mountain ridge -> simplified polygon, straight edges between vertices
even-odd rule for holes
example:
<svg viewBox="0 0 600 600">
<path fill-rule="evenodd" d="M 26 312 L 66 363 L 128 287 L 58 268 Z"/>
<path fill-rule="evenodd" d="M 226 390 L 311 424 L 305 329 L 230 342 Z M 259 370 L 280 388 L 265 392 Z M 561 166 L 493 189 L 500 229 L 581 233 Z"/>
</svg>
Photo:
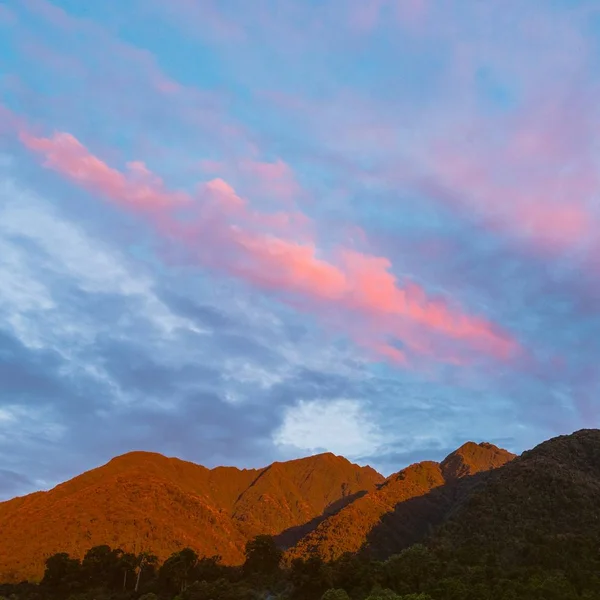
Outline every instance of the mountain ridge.
<svg viewBox="0 0 600 600">
<path fill-rule="evenodd" d="M 351 552 L 366 544 L 371 532 L 397 504 L 423 494 L 446 483 L 441 465 L 452 457 L 452 468 L 460 470 L 459 479 L 484 468 L 495 468 L 504 460 L 512 460 L 513 455 L 490 444 L 475 444 L 470 441 L 440 462 L 428 461 L 413 464 L 386 478 L 369 466 L 360 466 L 341 456 L 328 452 L 288 461 L 278 461 L 259 469 L 239 469 L 235 467 L 207 467 L 154 452 L 134 451 L 117 456 L 101 465 L 50 489 L 0 503 L 0 526 L 6 542 L 0 549 L 0 573 L 13 572 L 19 576 L 37 579 L 42 575 L 44 559 L 61 550 L 79 558 L 91 546 L 105 544 L 131 551 L 150 550 L 162 559 L 185 546 L 190 546 L 203 556 L 221 555 L 225 564 L 240 564 L 244 559 L 243 548 L 248 539 L 260 534 L 273 535 L 288 548 L 287 557 L 312 553 L 315 532 L 336 530 L 329 525 L 349 519 L 362 524 L 352 537 Z"/>
<path fill-rule="evenodd" d="M 188 544 L 204 555 L 222 555 L 225 563 L 238 564 L 243 561 L 243 548 L 247 540 L 260 533 L 276 534 L 283 530 L 309 522 L 344 497 L 372 489 L 384 478 L 373 469 L 354 464 L 344 458 L 328 453 L 277 463 L 258 469 L 238 469 L 234 467 L 216 467 L 212 469 L 191 462 L 143 451 L 134 451 L 115 457 L 106 463 L 43 492 L 38 492 L 0 503 L 0 528 L 7 543 L 0 545 L 0 573 L 13 572 L 20 576 L 40 578 L 46 556 L 62 551 L 80 557 L 89 546 L 102 544 L 119 545 L 125 550 L 151 550 L 162 558 Z"/>
<path fill-rule="evenodd" d="M 388 588 L 401 597 L 517 599 L 542 598 L 568 600 L 600 597 L 598 540 L 600 536 L 600 430 L 587 429 L 548 440 L 517 457 L 488 443 L 466 443 L 439 462 L 427 461 L 412 464 L 350 497 L 338 492 L 342 505 L 332 504 L 323 513 L 294 531 L 297 540 L 289 544 L 287 565 L 268 576 L 249 570 L 214 565 L 211 560 L 201 562 L 184 583 L 204 597 L 249 598 L 265 593 L 264 584 L 291 593 L 290 597 L 318 600 L 328 588 L 343 589 L 356 598 L 377 597 Z M 180 534 L 179 543 L 193 546 L 198 536 L 213 537 L 214 545 L 227 549 L 228 536 L 239 532 L 232 521 L 218 519 L 226 510 L 203 505 L 200 497 L 173 488 L 161 489 L 166 482 L 150 474 L 144 490 L 159 489 L 161 503 L 166 493 L 183 494 L 170 505 L 161 504 L 163 521 L 157 525 L 168 528 L 183 508 L 191 523 L 206 513 L 198 529 L 181 531 L 167 530 L 165 535 Z M 258 506 L 265 501 L 264 491 L 274 500 L 294 499 L 299 489 L 310 500 L 309 490 L 319 490 L 320 507 L 331 500 L 320 492 L 331 492 L 328 482 L 332 461 L 317 457 L 292 464 L 280 463 L 259 472 L 257 489 Z M 69 562 L 63 557 L 55 557 L 53 576 L 41 586 L 4 585 L 1 591 L 8 597 L 14 592 L 25 600 L 65 585 L 65 599 L 76 585 L 96 595 L 89 578 L 91 562 L 69 572 L 59 570 Z M 143 591 L 167 590 L 171 596 L 181 590 L 180 582 L 163 555 L 159 572 L 150 572 Z M 336 537 L 317 537 L 317 548 L 301 548 L 326 523 L 325 534 L 335 533 L 336 528 L 358 548 L 335 548 Z M 98 500 L 94 474 L 80 485 L 86 497 L 96 499 L 96 509 L 102 512 L 104 497 Z M 125 585 L 120 562 L 106 586 L 120 595 Z M 111 551 L 95 540 L 85 540 L 85 552 L 91 548 L 96 558 Z M 139 472 L 139 457 L 127 457 L 135 470 L 117 468 L 112 474 L 122 481 L 124 473 Z M 25 508 L 40 501 L 40 494 L 14 504 Z M 318 544 L 334 546 L 337 555 L 326 557 Z M 315 553 L 334 560 L 327 565 L 310 559 Z M 0 581 L 17 582 L 17 578 L 0 569 Z M 354 522 L 364 527 L 359 536 L 346 524 Z M 137 500 L 131 489 L 120 491 L 129 499 Z M 157 464 L 169 467 L 168 460 L 158 457 Z M 81 509 L 76 516 L 84 526 L 85 516 Z M 105 539 L 112 549 L 123 545 Z M 158 522 L 150 519 L 146 534 Z M 333 459 L 333 467 L 346 463 Z M 287 484 L 283 491 L 273 484 Z M 365 523 L 356 516 L 369 516 Z M 132 481 L 122 483 L 136 488 Z M 195 500 L 199 512 L 193 513 Z"/>
<path fill-rule="evenodd" d="M 523 453 L 503 469 L 490 473 L 483 485 L 477 485 L 473 491 L 442 526 L 433 540 L 436 546 L 451 546 L 475 563 L 486 558 L 475 548 L 485 548 L 499 563 L 512 564 L 531 560 L 532 545 L 542 547 L 557 564 L 564 549 L 559 546 L 569 540 L 589 541 L 591 549 L 597 547 L 596 541 L 600 536 L 600 522 L 597 499 L 600 495 L 600 429 L 582 429 L 570 434 L 552 438 Z"/>
<path fill-rule="evenodd" d="M 447 486 L 461 479 L 502 466 L 514 459 L 515 455 L 492 444 L 485 442 L 478 444 L 467 442 L 440 462 L 426 461 L 415 463 L 389 476 L 373 490 L 324 520 L 286 552 L 287 561 L 310 554 L 316 554 L 325 560 L 334 560 L 347 552 L 369 551 L 370 541 L 376 530 L 384 525 L 387 529 L 387 537 L 396 538 L 398 549 L 418 540 L 423 529 L 438 523 L 448 511 L 454 497 L 449 487 L 450 494 L 446 497 L 440 495 L 438 505 L 434 507 L 425 507 L 415 531 L 405 531 L 400 536 L 392 518 L 397 506 L 408 501 L 424 497 L 433 490 Z"/>
</svg>

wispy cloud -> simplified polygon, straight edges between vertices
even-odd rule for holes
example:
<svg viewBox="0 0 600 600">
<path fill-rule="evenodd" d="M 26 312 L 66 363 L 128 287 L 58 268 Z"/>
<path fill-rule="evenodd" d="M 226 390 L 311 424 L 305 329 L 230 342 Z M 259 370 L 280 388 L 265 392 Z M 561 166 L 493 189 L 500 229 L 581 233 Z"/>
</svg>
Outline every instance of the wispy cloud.
<svg viewBox="0 0 600 600">
<path fill-rule="evenodd" d="M 500 358 L 509 358 L 519 346 L 497 327 L 485 321 L 450 308 L 443 300 L 431 300 L 419 286 L 400 287 L 390 270 L 392 266 L 388 258 L 365 255 L 345 247 L 334 251 L 339 257 L 336 263 L 318 257 L 316 243 L 298 243 L 291 237 L 307 218 L 300 214 L 262 214 L 254 210 L 222 179 L 211 180 L 205 185 L 198 198 L 166 192 L 161 179 L 152 174 L 141 163 L 129 163 L 129 173 L 126 177 L 91 154 L 72 135 L 60 133 L 50 138 L 37 138 L 22 132 L 21 139 L 26 146 L 44 157 L 44 165 L 55 170 L 84 187 L 134 210 L 148 214 L 161 233 L 186 246 L 191 258 L 220 269 L 262 288 L 285 294 L 295 294 L 308 301 L 342 306 L 368 321 L 369 327 L 377 327 L 380 338 L 364 340 L 368 347 L 400 362 L 406 362 L 405 352 L 386 343 L 385 336 L 395 335 L 411 354 L 437 356 L 436 347 L 428 335 L 429 331 L 461 341 L 466 345 Z M 276 236 L 268 230 L 287 229 L 288 237 Z M 176 218 L 178 209 L 185 210 L 186 220 Z M 454 356 L 442 355 L 442 360 L 455 360 Z"/>
<path fill-rule="evenodd" d="M 600 384 L 593 359 L 600 353 L 598 307 L 598 159 L 600 47 L 596 2 L 503 1 L 449 3 L 441 0 L 205 1 L 75 3 L 62 0 L 24 0 L 0 5 L 0 320 L 0 454 L 11 458 L 0 478 L 5 494 L 50 484 L 128 449 L 144 447 L 207 463 L 261 464 L 311 450 L 298 439 L 310 428 L 323 432 L 323 446 L 347 450 L 341 437 L 326 437 L 322 423 L 343 418 L 346 433 L 366 460 L 389 472 L 423 456 L 438 459 L 467 438 L 505 440 L 517 452 L 547 436 L 594 424 Z M 25 440 L 16 449 L 7 433 Z"/>
</svg>

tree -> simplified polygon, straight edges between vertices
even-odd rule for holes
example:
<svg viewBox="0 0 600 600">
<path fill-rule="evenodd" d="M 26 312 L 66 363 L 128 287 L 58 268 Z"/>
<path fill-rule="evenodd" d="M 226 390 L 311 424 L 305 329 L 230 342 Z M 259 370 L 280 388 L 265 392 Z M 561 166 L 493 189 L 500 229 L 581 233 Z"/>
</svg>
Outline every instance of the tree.
<svg viewBox="0 0 600 600">
<path fill-rule="evenodd" d="M 195 571 L 196 577 L 198 581 L 203 581 L 212 582 L 222 578 L 224 569 L 222 565 L 220 564 L 222 557 L 218 555 L 210 557 L 204 557 L 200 558 L 196 566 Z"/>
<path fill-rule="evenodd" d="M 370 595 L 365 600 L 402 600 L 402 597 L 398 595 L 393 591 L 389 589 L 383 589 L 379 584 L 373 588 Z"/>
<path fill-rule="evenodd" d="M 123 552 L 120 557 L 119 564 L 121 570 L 123 574 L 123 590 L 127 589 L 128 580 L 130 580 L 129 575 L 135 575 L 136 570 L 138 563 L 136 555 L 132 553 Z"/>
<path fill-rule="evenodd" d="M 81 573 L 81 564 L 79 560 L 70 558 L 69 553 L 58 553 L 51 556 L 46 560 L 45 567 L 45 572 L 41 582 L 42 586 L 55 591 L 64 593 L 77 587 Z"/>
<path fill-rule="evenodd" d="M 246 559 L 244 565 L 244 571 L 248 574 L 271 575 L 278 571 L 282 556 L 282 552 L 277 546 L 272 536 L 268 535 L 259 535 L 246 543 L 245 550 Z"/>
<path fill-rule="evenodd" d="M 416 544 L 398 554 L 391 557 L 385 564 L 385 569 L 388 581 L 395 590 L 405 592 L 421 592 L 423 584 L 427 579 L 430 573 L 434 560 L 432 555 L 426 547 L 420 544 Z"/>
<path fill-rule="evenodd" d="M 122 565 L 121 560 L 123 554 L 123 550 L 117 549 L 113 550 L 107 545 L 100 545 L 91 548 L 86 553 L 81 563 L 81 569 L 86 585 L 93 587 L 105 587 L 109 589 L 115 589 L 121 586 Z"/>
<path fill-rule="evenodd" d="M 351 600 L 348 594 L 345 590 L 340 588 L 336 589 L 335 588 L 331 588 L 322 595 L 321 600 Z"/>
<path fill-rule="evenodd" d="M 256 592 L 247 587 L 242 583 L 234 584 L 222 578 L 212 582 L 202 581 L 197 581 L 186 588 L 181 597 L 184 600 L 256 600 L 257 596 Z"/>
<path fill-rule="evenodd" d="M 192 575 L 198 563 L 199 558 L 195 551 L 190 548 L 184 548 L 184 549 L 171 555 L 160 568 L 159 573 L 159 577 L 168 589 L 175 590 L 181 593 L 185 590 L 187 586 L 192 580 Z"/>
<path fill-rule="evenodd" d="M 140 582 L 143 572 L 148 569 L 154 567 L 158 562 L 158 558 L 156 555 L 145 552 L 141 552 L 136 558 L 136 564 L 135 568 L 136 572 L 136 581 L 134 591 L 137 593 L 139 590 Z"/>
<path fill-rule="evenodd" d="M 353 597 L 359 597 L 364 598 L 372 588 L 374 584 L 378 582 L 380 578 L 380 563 L 369 562 L 352 553 L 344 553 L 339 559 L 332 564 L 332 587 L 345 589 Z"/>
<path fill-rule="evenodd" d="M 332 586 L 331 570 L 323 561 L 320 556 L 314 555 L 305 560 L 297 558 L 292 561 L 289 578 L 294 587 L 293 597 L 304 600 L 311 600 L 320 598 L 325 591 Z"/>
</svg>

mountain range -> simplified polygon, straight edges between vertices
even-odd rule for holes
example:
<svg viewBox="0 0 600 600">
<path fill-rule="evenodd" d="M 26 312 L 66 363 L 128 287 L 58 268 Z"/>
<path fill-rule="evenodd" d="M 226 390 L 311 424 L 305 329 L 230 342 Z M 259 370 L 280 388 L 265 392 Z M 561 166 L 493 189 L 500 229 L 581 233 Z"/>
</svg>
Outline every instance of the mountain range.
<svg viewBox="0 0 600 600">
<path fill-rule="evenodd" d="M 0 580 L 40 579 L 46 557 L 61 551 L 80 558 L 89 547 L 104 544 L 135 552 L 150 550 L 162 560 L 183 547 L 190 547 L 205 556 L 221 555 L 223 563 L 233 565 L 243 563 L 245 542 L 259 534 L 271 534 L 285 551 L 286 561 L 316 553 L 327 559 L 338 558 L 343 552 L 364 552 L 383 557 L 422 539 L 434 527 L 444 522 L 475 484 L 476 474 L 485 474 L 513 460 L 516 456 L 491 444 L 467 442 L 440 463 L 429 461 L 414 464 L 386 478 L 370 467 L 359 466 L 329 452 L 291 461 L 274 463 L 262 469 L 209 468 L 151 452 L 130 452 L 45 492 L 39 492 L 0 503 Z"/>
</svg>

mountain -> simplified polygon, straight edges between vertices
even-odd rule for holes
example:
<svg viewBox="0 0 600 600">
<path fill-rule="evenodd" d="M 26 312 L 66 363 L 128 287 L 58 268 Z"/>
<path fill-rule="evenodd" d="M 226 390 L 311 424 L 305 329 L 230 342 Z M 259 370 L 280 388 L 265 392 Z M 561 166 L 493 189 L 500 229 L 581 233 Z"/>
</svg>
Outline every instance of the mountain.
<svg viewBox="0 0 600 600">
<path fill-rule="evenodd" d="M 439 463 L 430 461 L 414 464 L 386 479 L 371 468 L 357 466 L 342 457 L 327 453 L 287 462 L 277 462 L 261 469 L 242 470 L 231 467 L 209 468 L 149 452 L 130 452 L 52 489 L 0 503 L 0 529 L 4 543 L 0 545 L 0 578 L 40 578 L 46 557 L 62 551 L 79 558 L 91 547 L 104 544 L 130 551 L 150 550 L 162 560 L 187 545 L 203 556 L 221 555 L 223 563 L 233 565 L 243 562 L 245 542 L 259 534 L 272 534 L 283 548 L 288 548 L 286 559 L 317 553 L 326 559 L 336 558 L 345 552 L 362 551 L 376 557 L 385 557 L 421 539 L 446 518 L 475 484 L 476 476 L 510 462 L 515 456 L 491 444 L 466 443 Z"/>
<path fill-rule="evenodd" d="M 373 556 L 384 558 L 422 539 L 432 528 L 440 523 L 456 503 L 471 487 L 471 475 L 486 472 L 501 466 L 514 459 L 515 455 L 488 443 L 477 444 L 468 442 L 452 453 L 440 463 L 429 461 L 414 464 L 392 475 L 376 488 L 322 521 L 294 545 L 286 554 L 287 560 L 312 554 L 317 554 L 326 560 L 336 559 L 346 552 L 365 552 Z"/>
<path fill-rule="evenodd" d="M 38 493 L 0 504 L 1 559 L 0 582 L 11 568 L 22 577 L 28 573 L 40 574 L 44 556 L 62 549 L 79 556 L 90 547 L 102 543 L 134 549 L 152 549 L 162 557 L 188 543 L 202 554 L 221 553 L 229 564 L 239 563 L 245 538 L 268 530 L 288 546 L 287 560 L 316 553 L 328 559 L 347 551 L 355 552 L 325 568 L 316 561 L 299 562 L 277 574 L 278 589 L 292 591 L 292 598 L 318 600 L 327 587 L 343 588 L 364 599 L 377 583 L 403 595 L 412 594 L 442 600 L 473 598 L 493 600 L 542 599 L 567 600 L 600 598 L 600 508 L 600 430 L 586 430 L 554 438 L 517 457 L 490 444 L 469 442 L 438 463 L 431 461 L 416 463 L 387 478 L 330 454 L 275 464 L 260 470 L 210 469 L 148 453 L 128 454 L 42 494 Z M 223 569 L 218 582 L 193 584 L 200 597 L 247 598 L 266 591 L 250 575 L 240 580 L 238 571 Z M 67 572 L 59 582 L 67 599 L 72 585 L 89 586 L 87 571 Z M 20 593 L 23 600 L 44 597 L 48 589 L 1 585 L 0 594 Z M 158 577 L 148 581 L 148 589 L 163 585 L 172 598 L 179 591 L 178 582 Z M 121 571 L 109 588 L 122 593 Z M 202 581 L 204 574 L 194 573 L 187 582 Z"/>
<path fill-rule="evenodd" d="M 476 564 L 490 560 L 505 569 L 541 564 L 550 569 L 562 569 L 568 572 L 576 562 L 580 570 L 585 571 L 586 561 L 597 561 L 600 536 L 600 430 L 582 430 L 567 436 L 560 436 L 545 442 L 530 450 L 476 484 L 469 495 L 456 508 L 432 539 L 432 544 L 439 548 L 447 548 L 467 562 Z M 597 572 L 597 568 L 590 563 L 589 573 Z"/>
<path fill-rule="evenodd" d="M 360 467 L 341 457 L 328 453 L 271 465 L 261 469 L 241 470 L 230 467 L 208 468 L 181 460 L 147 452 L 133 452 L 115 458 L 105 465 L 85 473 L 46 492 L 38 492 L 0 504 L 0 580 L 19 578 L 39 578 L 43 572 L 45 559 L 56 552 L 66 552 L 79 558 L 91 547 L 104 544 L 130 551 L 152 550 L 162 560 L 183 547 L 190 546 L 202 555 L 221 555 L 226 564 L 242 563 L 245 541 L 261 533 L 276 534 L 308 523 L 342 507 L 353 499 L 374 489 L 384 478 L 370 467 Z"/>
</svg>

